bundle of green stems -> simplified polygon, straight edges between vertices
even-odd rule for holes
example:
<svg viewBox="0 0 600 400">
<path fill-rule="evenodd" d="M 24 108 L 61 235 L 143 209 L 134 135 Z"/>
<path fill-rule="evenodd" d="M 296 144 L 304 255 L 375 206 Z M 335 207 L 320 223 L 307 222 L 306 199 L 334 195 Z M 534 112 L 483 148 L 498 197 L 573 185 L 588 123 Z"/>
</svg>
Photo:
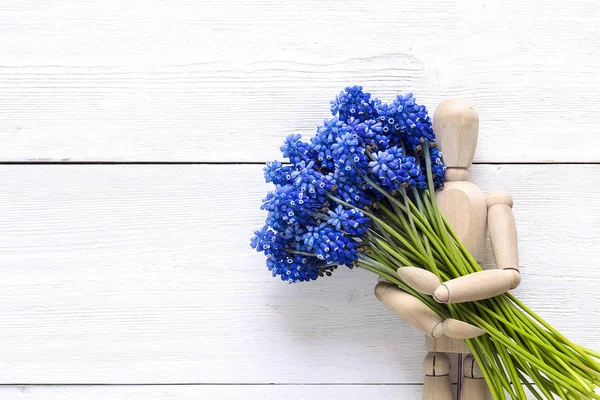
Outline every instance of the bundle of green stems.
<svg viewBox="0 0 600 400">
<path fill-rule="evenodd" d="M 573 343 L 520 301 L 512 294 L 508 293 L 485 300 L 456 304 L 440 304 L 432 297 L 417 292 L 400 279 L 396 272 L 399 267 L 410 266 L 423 268 L 435 274 L 443 282 L 483 270 L 458 238 L 436 204 L 434 190 L 420 191 L 413 188 L 392 193 L 383 189 L 368 178 L 364 177 L 370 185 L 382 194 L 383 199 L 364 212 L 372 221 L 364 246 L 367 251 L 359 256 L 358 266 L 375 273 L 419 299 L 442 318 L 453 318 L 481 328 L 487 334 L 465 341 L 477 362 L 488 384 L 494 399 L 527 399 L 525 388 L 537 399 L 600 399 L 600 395 L 594 392 L 600 382 L 599 353 Z M 433 187 L 430 171 L 428 167 L 429 188 Z M 353 207 L 340 200 L 332 197 L 335 201 Z"/>
</svg>

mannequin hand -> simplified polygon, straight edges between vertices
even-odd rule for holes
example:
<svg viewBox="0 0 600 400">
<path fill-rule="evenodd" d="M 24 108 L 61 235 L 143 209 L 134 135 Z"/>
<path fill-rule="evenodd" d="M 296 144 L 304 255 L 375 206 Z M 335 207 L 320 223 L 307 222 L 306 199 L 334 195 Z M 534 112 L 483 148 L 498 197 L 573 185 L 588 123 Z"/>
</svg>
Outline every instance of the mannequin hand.
<svg viewBox="0 0 600 400">
<path fill-rule="evenodd" d="M 379 281 L 375 288 L 375 295 L 389 309 L 400 318 L 412 326 L 420 330 L 431 337 L 438 338 L 445 336 L 456 339 L 468 339 L 480 336 L 486 333 L 483 330 L 467 323 L 451 318 L 443 319 L 420 300 L 406 292 L 402 290 L 397 286 L 387 281 Z"/>
<path fill-rule="evenodd" d="M 450 280 L 442 283 L 436 275 L 424 269 L 412 267 L 403 267 L 398 269 L 398 277 L 417 292 L 433 296 L 437 302 L 451 304 L 482 300 L 494 297 L 507 292 L 517 287 L 520 282 L 520 275 L 518 271 L 513 269 L 498 269 L 481 271 Z"/>
</svg>

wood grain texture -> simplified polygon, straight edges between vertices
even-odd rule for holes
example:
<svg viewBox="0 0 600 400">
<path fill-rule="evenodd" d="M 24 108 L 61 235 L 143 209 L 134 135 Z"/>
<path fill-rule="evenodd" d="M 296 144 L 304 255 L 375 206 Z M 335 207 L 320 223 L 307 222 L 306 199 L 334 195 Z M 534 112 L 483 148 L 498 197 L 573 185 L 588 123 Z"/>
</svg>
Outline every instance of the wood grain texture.
<svg viewBox="0 0 600 400">
<path fill-rule="evenodd" d="M 328 102 L 343 86 L 359 83 L 387 102 L 398 92 L 413 91 L 420 101 L 432 110 L 444 99 L 457 96 L 471 100 L 481 115 L 481 133 L 476 162 L 599 162 L 600 117 L 596 111 L 597 94 L 600 90 L 600 17 L 596 0 L 576 0 L 566 5 L 559 0 L 499 1 L 480 0 L 409 2 L 382 0 L 375 5 L 361 1 L 286 0 L 282 2 L 234 0 L 169 2 L 158 0 L 139 2 L 76 0 L 66 1 L 26 0 L 17 2 L 0 1 L 0 138 L 0 161 L 261 161 L 281 157 L 277 150 L 285 136 L 295 131 L 309 136 L 328 114 Z"/>
<path fill-rule="evenodd" d="M 219 400 L 359 400 L 367 399 L 386 400 L 421 400 L 423 390 L 422 386 L 373 385 L 369 386 L 353 385 L 338 386 L 334 385 L 319 386 L 311 385 L 294 385 L 290 386 L 268 385 L 243 385 L 231 386 L 225 385 L 181 386 L 166 386 L 57 386 L 14 386 L 0 387 L 0 399 L 5 400 L 47 400 L 51 399 L 64 400 L 194 400 L 202 399 Z"/>
<path fill-rule="evenodd" d="M 17 386 L 0 386 L 0 397 L 4 400 L 151 400 L 196 400 L 200 399 L 225 400 L 356 400 L 370 399 L 385 400 L 422 400 L 423 389 L 421 385 L 294 385 L 287 386 L 275 385 L 228 385 L 174 386 L 170 385 L 124 386 L 40 386 L 21 385 Z M 535 399 L 531 394 L 526 399 Z"/>
<path fill-rule="evenodd" d="M 55 383 L 423 383 L 422 360 L 426 353 L 423 336 L 396 319 L 376 300 L 373 291 L 375 278 L 365 271 L 340 269 L 332 278 L 290 286 L 270 277 L 262 257 L 248 247 L 250 232 L 261 225 L 265 215 L 257 208 L 267 188 L 258 165 L 11 165 L 0 166 L 0 254 L 0 384 Z M 600 182 L 600 166 L 539 165 L 535 166 L 474 165 L 472 179 L 486 191 L 502 188 L 512 194 L 520 241 L 523 281 L 516 294 L 572 340 L 599 350 L 598 323 L 600 270 L 596 267 L 600 254 L 600 204 L 595 200 Z M 493 258 L 488 248 L 487 262 Z"/>
</svg>

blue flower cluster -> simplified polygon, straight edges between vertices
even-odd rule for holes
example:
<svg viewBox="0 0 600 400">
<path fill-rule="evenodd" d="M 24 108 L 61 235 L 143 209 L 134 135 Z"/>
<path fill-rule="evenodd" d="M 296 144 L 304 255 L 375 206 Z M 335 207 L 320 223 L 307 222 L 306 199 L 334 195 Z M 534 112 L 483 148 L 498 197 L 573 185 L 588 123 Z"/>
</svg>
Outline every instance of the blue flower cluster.
<svg viewBox="0 0 600 400">
<path fill-rule="evenodd" d="M 339 264 L 353 268 L 363 248 L 363 238 L 369 229 L 370 219 L 361 211 L 380 199 L 382 194 L 370 184 L 379 186 L 391 193 L 411 187 L 421 190 L 427 189 L 426 155 L 430 157 L 433 180 L 436 187 L 443 185 L 445 169 L 440 152 L 435 146 L 435 137 L 426 107 L 417 104 L 412 94 L 397 97 L 391 104 L 385 104 L 363 91 L 361 85 L 345 88 L 331 103 L 332 119 L 326 119 L 309 142 L 302 141 L 299 134 L 289 135 L 281 148 L 284 157 L 289 159 L 290 165 L 275 161 L 267 163 L 264 172 L 266 181 L 274 184 L 275 188 L 263 201 L 262 209 L 268 212 L 266 223 L 251 240 L 251 246 L 267 256 L 267 265 L 272 274 L 288 282 L 310 281 L 331 273 Z"/>
</svg>

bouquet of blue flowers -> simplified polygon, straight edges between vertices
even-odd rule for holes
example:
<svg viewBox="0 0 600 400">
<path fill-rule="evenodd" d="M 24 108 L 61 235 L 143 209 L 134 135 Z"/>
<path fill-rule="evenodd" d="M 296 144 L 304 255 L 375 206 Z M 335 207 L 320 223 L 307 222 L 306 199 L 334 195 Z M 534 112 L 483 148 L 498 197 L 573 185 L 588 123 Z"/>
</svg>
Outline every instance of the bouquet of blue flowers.
<svg viewBox="0 0 600 400">
<path fill-rule="evenodd" d="M 333 118 L 327 119 L 308 143 L 296 134 L 289 136 L 280 150 L 290 163 L 267 162 L 264 178 L 276 186 L 263 201 L 262 208 L 268 212 L 266 223 L 251 240 L 252 247 L 266 255 L 266 263 L 273 276 L 291 283 L 315 280 L 333 272 L 338 266 L 359 267 L 373 272 L 417 299 L 441 319 L 450 318 L 475 327 L 486 334 L 465 338 L 465 342 L 477 361 L 495 399 L 525 399 L 524 386 L 539 399 L 553 399 L 555 395 L 563 399 L 600 399 L 594 391 L 600 382 L 600 354 L 571 342 L 511 294 L 507 293 L 488 299 L 455 304 L 441 304 L 432 294 L 417 290 L 395 272 L 399 268 L 410 266 L 426 270 L 442 283 L 483 270 L 462 244 L 436 205 L 435 190 L 444 185 L 446 169 L 437 146 L 431 119 L 425 106 L 417 104 L 412 94 L 400 95 L 390 104 L 385 104 L 362 90 L 360 86 L 345 88 L 331 103 Z"/>
</svg>

